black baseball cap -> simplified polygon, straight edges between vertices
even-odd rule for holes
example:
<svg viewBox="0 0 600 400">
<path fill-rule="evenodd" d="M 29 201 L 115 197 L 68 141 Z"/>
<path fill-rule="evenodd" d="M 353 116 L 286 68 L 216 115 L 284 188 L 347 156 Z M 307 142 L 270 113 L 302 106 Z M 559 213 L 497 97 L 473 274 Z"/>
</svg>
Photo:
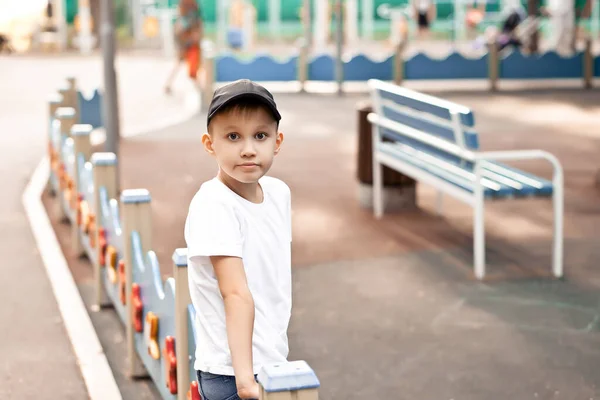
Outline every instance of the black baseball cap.
<svg viewBox="0 0 600 400">
<path fill-rule="evenodd" d="M 264 87 L 248 79 L 240 79 L 215 90 L 213 97 L 208 110 L 207 126 L 215 115 L 227 105 L 234 101 L 242 99 L 254 99 L 264 104 L 273 115 L 274 119 L 278 122 L 282 119 L 278 110 L 272 94 Z"/>
</svg>

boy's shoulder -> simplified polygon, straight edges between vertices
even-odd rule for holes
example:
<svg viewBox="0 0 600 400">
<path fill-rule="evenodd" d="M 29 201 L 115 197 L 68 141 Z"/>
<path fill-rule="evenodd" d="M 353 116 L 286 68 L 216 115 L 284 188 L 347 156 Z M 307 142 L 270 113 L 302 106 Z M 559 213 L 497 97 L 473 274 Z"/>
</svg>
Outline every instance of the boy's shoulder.
<svg viewBox="0 0 600 400">
<path fill-rule="evenodd" d="M 280 179 L 268 176 L 263 176 L 259 181 L 263 188 L 269 192 L 279 194 L 286 196 L 290 196 L 291 191 L 288 185 Z"/>
<path fill-rule="evenodd" d="M 231 200 L 227 193 L 225 187 L 219 182 L 217 178 L 213 178 L 213 179 L 203 182 L 193 197 L 191 201 L 191 207 L 219 203 L 227 203 Z"/>
</svg>

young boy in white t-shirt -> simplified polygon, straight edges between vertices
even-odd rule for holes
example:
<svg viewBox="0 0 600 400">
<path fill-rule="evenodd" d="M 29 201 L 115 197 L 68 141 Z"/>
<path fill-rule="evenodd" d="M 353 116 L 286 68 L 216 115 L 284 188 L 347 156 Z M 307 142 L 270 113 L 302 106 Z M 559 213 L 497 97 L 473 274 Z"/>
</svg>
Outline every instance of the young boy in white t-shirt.
<svg viewBox="0 0 600 400">
<path fill-rule="evenodd" d="M 207 122 L 208 132 L 203 135 L 202 140 L 205 150 L 216 159 L 219 169 L 216 177 L 202 184 L 191 202 L 185 226 L 185 235 L 188 251 L 188 270 L 190 294 L 196 313 L 195 326 L 197 335 L 195 368 L 203 400 L 258 399 L 259 393 L 256 377 L 263 365 L 286 361 L 288 353 L 287 330 L 291 313 L 291 209 L 290 190 L 284 182 L 266 175 L 279 151 L 284 138 L 278 129 L 281 117 L 271 93 L 261 86 L 248 80 L 240 80 L 216 90 L 209 108 Z"/>
</svg>

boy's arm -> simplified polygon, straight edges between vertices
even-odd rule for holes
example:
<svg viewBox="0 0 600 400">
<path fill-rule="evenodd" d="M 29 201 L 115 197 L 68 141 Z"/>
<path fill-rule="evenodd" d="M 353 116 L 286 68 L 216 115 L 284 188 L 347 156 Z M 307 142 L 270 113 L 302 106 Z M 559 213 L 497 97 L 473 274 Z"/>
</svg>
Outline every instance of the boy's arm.
<svg viewBox="0 0 600 400">
<path fill-rule="evenodd" d="M 224 300 L 226 319 L 226 325 L 227 335 L 238 392 L 257 389 L 253 373 L 252 342 L 255 308 L 253 298 L 248 286 L 242 259 L 237 257 L 225 256 L 211 256 L 210 258 L 217 278 L 221 294 Z"/>
</svg>

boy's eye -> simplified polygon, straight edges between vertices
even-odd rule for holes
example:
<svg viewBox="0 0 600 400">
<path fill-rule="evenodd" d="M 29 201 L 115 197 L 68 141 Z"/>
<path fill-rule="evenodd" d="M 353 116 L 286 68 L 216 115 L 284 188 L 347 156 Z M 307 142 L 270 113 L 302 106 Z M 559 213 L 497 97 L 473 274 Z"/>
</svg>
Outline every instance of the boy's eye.
<svg viewBox="0 0 600 400">
<path fill-rule="evenodd" d="M 229 139 L 232 140 L 236 140 L 240 137 L 239 136 L 237 133 L 229 133 L 228 136 Z"/>
<path fill-rule="evenodd" d="M 255 135 L 256 139 L 261 140 L 262 140 L 266 139 L 268 135 L 267 134 L 263 132 L 260 132 Z"/>
</svg>

